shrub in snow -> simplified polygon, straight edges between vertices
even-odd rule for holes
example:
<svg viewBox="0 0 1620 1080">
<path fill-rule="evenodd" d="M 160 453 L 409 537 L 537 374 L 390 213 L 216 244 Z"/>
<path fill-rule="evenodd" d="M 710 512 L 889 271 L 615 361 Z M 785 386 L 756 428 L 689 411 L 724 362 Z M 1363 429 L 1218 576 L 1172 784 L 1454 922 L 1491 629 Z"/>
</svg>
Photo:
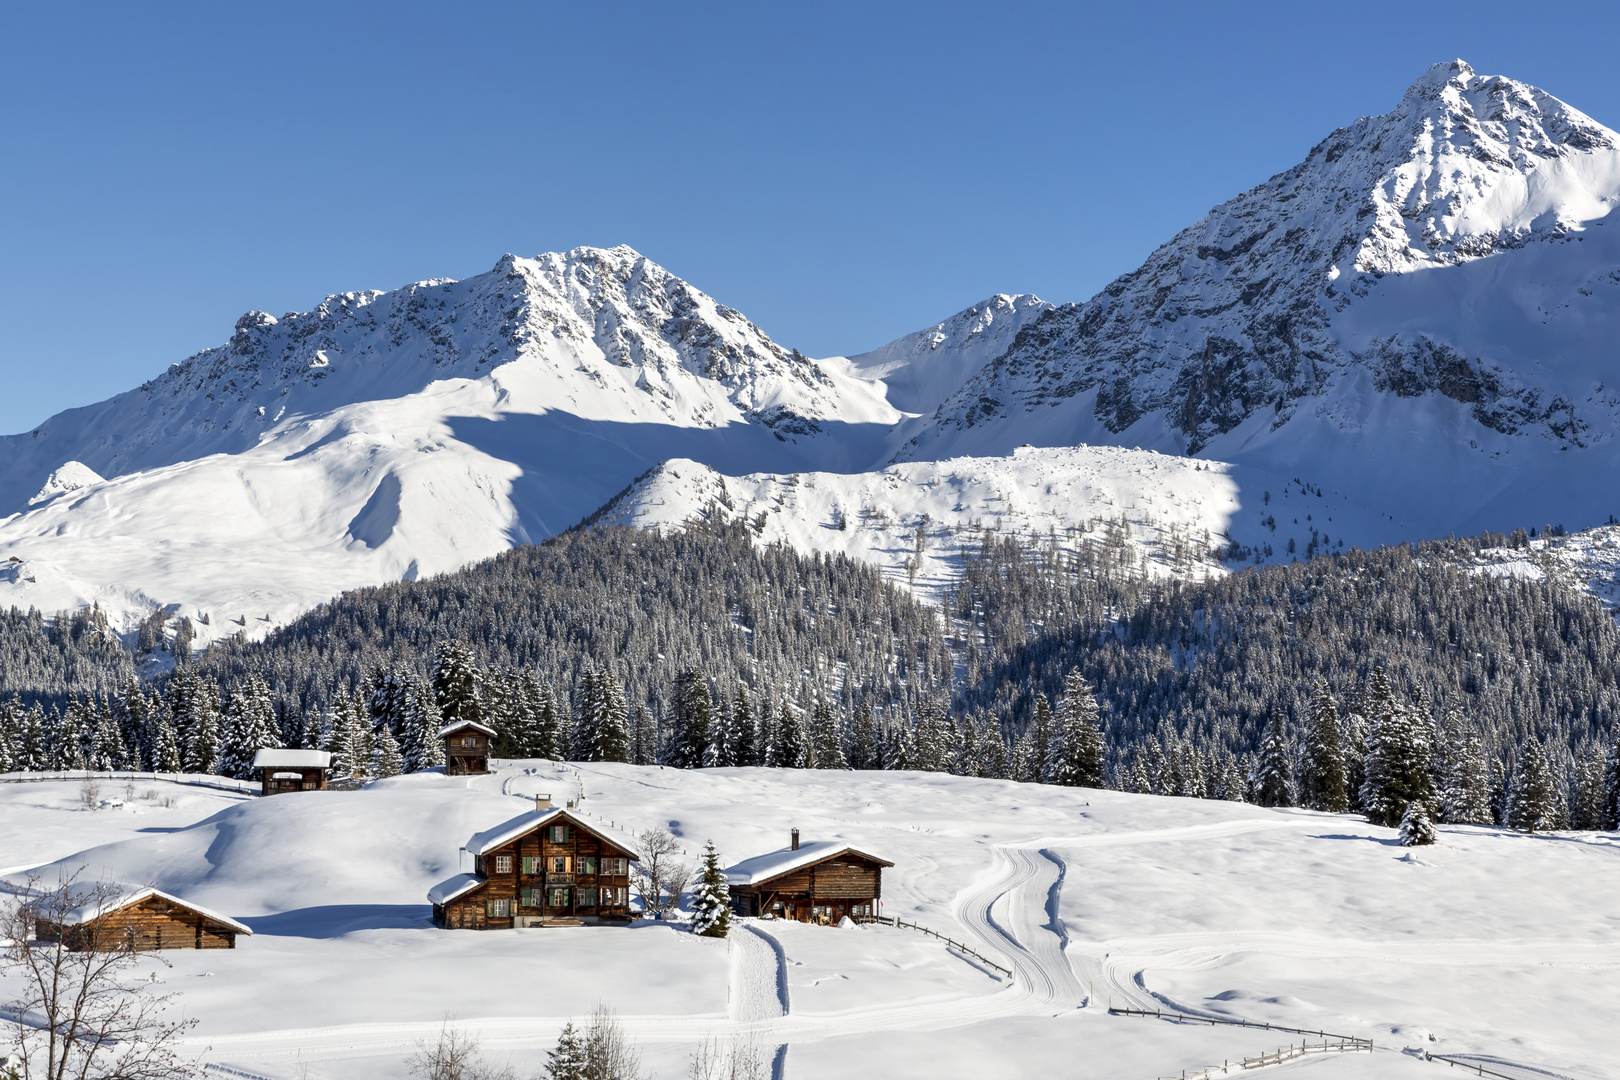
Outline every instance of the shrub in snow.
<svg viewBox="0 0 1620 1080">
<path fill-rule="evenodd" d="M 1406 847 L 1434 844 L 1437 839 L 1437 834 L 1428 812 L 1421 801 L 1414 800 L 1407 805 L 1400 823 L 1400 843 Z"/>
<path fill-rule="evenodd" d="M 725 937 L 729 929 L 730 909 L 729 887 L 720 868 L 718 854 L 711 840 L 706 845 L 701 879 L 693 894 L 692 913 L 692 928 L 694 933 L 714 937 Z"/>
</svg>

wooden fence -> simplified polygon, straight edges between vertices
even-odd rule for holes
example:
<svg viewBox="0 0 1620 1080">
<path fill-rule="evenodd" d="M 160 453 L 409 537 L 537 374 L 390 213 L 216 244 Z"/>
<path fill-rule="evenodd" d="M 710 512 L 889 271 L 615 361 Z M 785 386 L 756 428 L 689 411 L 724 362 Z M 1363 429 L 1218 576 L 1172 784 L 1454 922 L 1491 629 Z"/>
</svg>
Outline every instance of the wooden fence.
<svg viewBox="0 0 1620 1080">
<path fill-rule="evenodd" d="M 932 936 L 945 942 L 948 946 L 973 958 L 983 965 L 1001 973 L 1008 978 L 1012 978 L 1012 973 L 1009 969 L 989 960 L 981 954 L 966 945 L 923 925 L 885 916 L 862 916 L 852 920 L 858 923 L 874 923 L 915 930 Z"/>
<path fill-rule="evenodd" d="M 1274 1066 L 1312 1054 L 1373 1051 L 1373 1041 L 1369 1039 L 1237 1019 L 1221 1018 L 1115 1007 L 1109 1007 L 1109 1014 L 1148 1017 L 1184 1022 L 1237 1026 L 1317 1036 L 1318 1042 L 1303 1037 L 1300 1044 L 1291 1044 L 1250 1057 L 1180 1073 L 1180 1077 L 1166 1077 L 1159 1080 L 1202 1080 L 1229 1075 L 1234 1072 Z"/>
<path fill-rule="evenodd" d="M 258 794 L 261 789 L 260 782 L 207 774 L 118 771 L 53 770 L 0 773 L 0 783 L 18 783 L 56 781 L 83 781 L 87 780 L 110 782 L 122 781 L 137 782 L 165 781 L 184 785 L 204 787 L 245 794 Z"/>
<path fill-rule="evenodd" d="M 1522 1080 L 1522 1077 L 1517 1077 L 1487 1069 L 1475 1062 L 1432 1053 L 1425 1050 L 1425 1059 L 1432 1061 L 1443 1061 L 1452 1066 L 1461 1066 L 1477 1075 L 1499 1078 L 1499 1080 Z"/>
</svg>

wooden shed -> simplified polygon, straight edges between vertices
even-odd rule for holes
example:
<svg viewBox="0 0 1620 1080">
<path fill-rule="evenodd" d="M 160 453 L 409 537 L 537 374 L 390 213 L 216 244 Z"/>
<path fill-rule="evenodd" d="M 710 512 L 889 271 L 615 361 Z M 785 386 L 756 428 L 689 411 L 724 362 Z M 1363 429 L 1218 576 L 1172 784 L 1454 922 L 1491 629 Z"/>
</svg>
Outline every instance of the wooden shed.
<svg viewBox="0 0 1620 1080">
<path fill-rule="evenodd" d="M 473 872 L 456 875 L 436 885 L 428 894 L 436 925 L 455 929 L 491 929 L 566 926 L 629 921 L 630 863 L 638 860 L 632 840 L 600 822 L 588 820 L 573 812 L 549 806 L 549 797 L 540 796 L 535 809 L 473 836 L 463 849 L 474 861 Z"/>
<path fill-rule="evenodd" d="M 742 861 L 726 870 L 734 911 L 742 916 L 763 916 L 834 925 L 846 917 L 858 919 L 878 915 L 882 869 L 894 863 L 830 840 L 800 843 L 798 829 L 793 829 L 789 847 Z"/>
<path fill-rule="evenodd" d="M 325 751 L 298 749 L 259 749 L 254 756 L 253 768 L 259 772 L 261 779 L 261 796 L 295 791 L 324 790 L 327 786 L 327 776 L 330 769 L 332 754 Z"/>
<path fill-rule="evenodd" d="M 83 903 L 64 912 L 58 920 L 37 919 L 35 936 L 41 941 L 64 941 L 73 951 L 97 951 L 177 949 L 234 949 L 237 934 L 252 935 L 253 931 L 242 923 L 152 887 L 123 891 L 90 886 L 83 890 Z"/>
<path fill-rule="evenodd" d="M 496 733 L 492 728 L 473 721 L 461 721 L 440 729 L 439 736 L 444 742 L 447 775 L 465 775 L 484 774 L 489 772 L 488 763 Z"/>
</svg>

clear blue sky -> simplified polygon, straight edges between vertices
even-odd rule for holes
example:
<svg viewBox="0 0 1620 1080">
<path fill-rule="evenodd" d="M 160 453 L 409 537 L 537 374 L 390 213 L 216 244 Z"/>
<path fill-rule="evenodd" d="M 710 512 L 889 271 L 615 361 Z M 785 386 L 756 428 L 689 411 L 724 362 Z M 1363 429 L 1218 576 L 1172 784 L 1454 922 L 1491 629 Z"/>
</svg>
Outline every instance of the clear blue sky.
<svg viewBox="0 0 1620 1080">
<path fill-rule="evenodd" d="M 0 44 L 0 433 L 24 430 L 53 412 L 127 389 L 198 349 L 223 342 L 244 310 L 306 310 L 330 293 L 482 272 L 501 256 L 626 242 L 753 319 L 777 340 L 816 356 L 866 350 L 1002 290 L 1081 301 L 1216 203 L 1295 163 L 1334 127 L 1390 108 L 1429 63 L 1462 55 L 1480 71 L 1532 81 L 1612 126 L 1620 126 L 1620 5 L 1463 4 L 1443 16 L 1409 4 L 615 4 L 395 3 L 380 4 L 8 4 Z"/>
</svg>

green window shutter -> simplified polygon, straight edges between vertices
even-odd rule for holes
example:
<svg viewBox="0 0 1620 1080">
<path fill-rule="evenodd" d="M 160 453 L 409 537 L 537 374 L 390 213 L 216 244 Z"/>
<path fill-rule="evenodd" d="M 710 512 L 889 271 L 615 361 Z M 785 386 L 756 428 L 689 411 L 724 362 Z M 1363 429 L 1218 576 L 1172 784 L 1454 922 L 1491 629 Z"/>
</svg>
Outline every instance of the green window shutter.
<svg viewBox="0 0 1620 1080">
<path fill-rule="evenodd" d="M 535 873 L 534 864 L 536 859 L 532 856 L 522 856 L 522 873 L 527 874 L 531 874 Z"/>
</svg>

